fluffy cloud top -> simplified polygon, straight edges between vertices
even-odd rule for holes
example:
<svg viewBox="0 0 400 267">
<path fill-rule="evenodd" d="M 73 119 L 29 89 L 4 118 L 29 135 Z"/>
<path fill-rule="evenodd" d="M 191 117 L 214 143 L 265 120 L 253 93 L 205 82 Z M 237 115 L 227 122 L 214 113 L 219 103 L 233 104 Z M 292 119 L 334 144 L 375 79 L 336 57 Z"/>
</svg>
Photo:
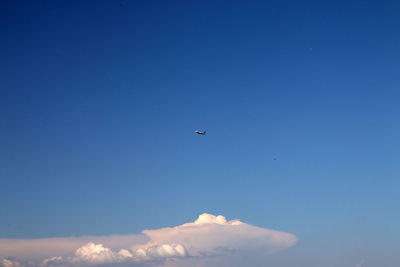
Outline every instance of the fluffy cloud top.
<svg viewBox="0 0 400 267">
<path fill-rule="evenodd" d="M 75 252 L 73 259 L 72 257 L 71 262 L 76 263 L 99 264 L 120 262 L 128 258 L 133 256 L 129 251 L 125 250 L 121 250 L 117 253 L 113 252 L 110 248 L 106 248 L 101 244 L 96 244 L 91 242 L 80 248 Z"/>
<path fill-rule="evenodd" d="M 143 266 L 161 266 L 160 263 L 165 263 L 169 266 L 178 266 L 178 261 L 193 260 L 200 260 L 211 256 L 228 255 L 232 252 L 236 254 L 259 251 L 265 254 L 271 253 L 288 248 L 296 243 L 297 238 L 292 234 L 266 229 L 250 225 L 237 220 L 227 221 L 223 215 L 216 216 L 206 213 L 201 215 L 193 222 L 174 227 L 170 227 L 153 230 L 144 230 L 141 235 L 101 237 L 88 237 L 76 238 L 24 240 L 0 239 L 0 257 L 3 257 L 2 266 L 7 267 L 38 266 L 40 261 L 40 266 L 81 266 L 104 265 Z M 25 264 L 15 260 L 9 256 L 21 259 Z M 35 251 L 26 251 L 27 247 Z M 74 246 L 74 252 L 70 251 Z M 42 248 L 39 254 L 38 248 Z"/>
<path fill-rule="evenodd" d="M 146 235 L 150 237 L 153 241 L 158 243 L 173 242 L 181 244 L 186 247 L 191 255 L 197 256 L 204 252 L 212 252 L 218 249 L 224 248 L 226 250 L 237 250 L 241 251 L 257 249 L 262 249 L 266 252 L 269 253 L 288 248 L 294 244 L 297 240 L 296 236 L 278 231 L 265 229 L 247 224 L 237 220 L 227 221 L 225 217 L 220 215 L 216 216 L 209 214 L 202 214 L 195 222 L 183 224 L 183 225 L 171 228 L 169 227 L 156 230 L 146 230 L 142 232 Z"/>
</svg>

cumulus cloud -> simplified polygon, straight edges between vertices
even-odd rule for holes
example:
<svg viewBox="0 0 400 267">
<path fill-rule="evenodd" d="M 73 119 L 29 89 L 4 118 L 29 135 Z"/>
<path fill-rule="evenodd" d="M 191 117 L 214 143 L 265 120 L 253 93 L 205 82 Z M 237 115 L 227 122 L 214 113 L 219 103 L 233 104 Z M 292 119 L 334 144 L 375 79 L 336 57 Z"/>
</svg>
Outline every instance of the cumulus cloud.
<svg viewBox="0 0 400 267">
<path fill-rule="evenodd" d="M 223 215 L 216 216 L 206 213 L 201 215 L 193 222 L 187 223 L 174 227 L 168 227 L 155 230 L 144 230 L 141 235 L 98 237 L 62 238 L 27 240 L 0 239 L 0 257 L 3 257 L 2 266 L 7 267 L 40 266 L 44 267 L 57 266 L 94 266 L 98 265 L 117 266 L 184 266 L 196 260 L 197 266 L 207 266 L 200 262 L 208 257 L 238 255 L 256 251 L 261 251 L 264 255 L 288 248 L 296 243 L 297 237 L 291 234 L 249 225 L 238 220 L 227 221 Z M 10 256 L 23 260 L 21 261 L 11 260 Z M 5 245 L 7 241 L 12 241 Z M 22 261 L 27 263 L 22 265 Z"/>
<path fill-rule="evenodd" d="M 288 248 L 294 244 L 297 240 L 296 236 L 278 231 L 265 229 L 247 224 L 237 220 L 227 221 L 225 217 L 220 215 L 216 216 L 209 214 L 203 214 L 194 222 L 181 225 L 182 226 L 164 228 L 156 230 L 146 230 L 142 232 L 156 243 L 173 242 L 181 244 L 188 250 L 190 254 L 196 256 L 219 249 L 227 251 L 241 251 L 257 249 L 262 249 L 266 252 L 269 253 Z"/>
<path fill-rule="evenodd" d="M 135 250 L 133 246 L 132 250 L 135 251 L 135 255 L 141 259 L 147 259 L 162 258 L 167 257 L 165 258 L 176 257 L 184 257 L 188 255 L 187 251 L 186 251 L 185 247 L 180 244 L 173 243 L 169 244 L 158 245 L 151 243 L 147 245 L 139 248 Z"/>
<path fill-rule="evenodd" d="M 2 264 L 5 267 L 20 267 L 22 266 L 20 262 L 9 259 L 3 259 Z"/>
<path fill-rule="evenodd" d="M 103 244 L 96 244 L 91 242 L 80 248 L 75 252 L 73 259 L 70 261 L 74 263 L 85 264 L 99 264 L 119 262 L 123 261 L 123 260 L 132 256 L 128 251 L 122 250 L 117 253 L 113 252 L 111 249 L 103 247 Z"/>
<path fill-rule="evenodd" d="M 41 264 L 41 266 L 53 266 L 63 262 L 63 258 L 60 256 L 54 256 L 56 257 L 52 257 L 44 260 L 43 261 Z"/>
<path fill-rule="evenodd" d="M 0 239 L 0 259 L 11 257 L 16 258 L 20 258 L 34 260 L 40 260 L 57 256 L 73 255 L 77 249 L 90 242 L 98 244 L 103 244 L 104 246 L 114 250 L 118 250 L 124 248 L 128 248 L 134 244 L 145 244 L 151 241 L 147 236 L 140 234 L 138 235 L 122 235 L 100 236 L 86 236 L 76 237 L 54 238 L 32 239 Z"/>
</svg>

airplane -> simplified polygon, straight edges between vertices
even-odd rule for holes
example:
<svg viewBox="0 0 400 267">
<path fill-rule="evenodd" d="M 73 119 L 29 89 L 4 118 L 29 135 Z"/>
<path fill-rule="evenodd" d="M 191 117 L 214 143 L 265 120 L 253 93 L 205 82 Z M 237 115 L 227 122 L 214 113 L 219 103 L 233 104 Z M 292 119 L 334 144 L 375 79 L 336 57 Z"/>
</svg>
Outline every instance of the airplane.
<svg viewBox="0 0 400 267">
<path fill-rule="evenodd" d="M 206 135 L 206 131 L 200 131 L 196 130 L 195 133 L 201 135 Z"/>
</svg>

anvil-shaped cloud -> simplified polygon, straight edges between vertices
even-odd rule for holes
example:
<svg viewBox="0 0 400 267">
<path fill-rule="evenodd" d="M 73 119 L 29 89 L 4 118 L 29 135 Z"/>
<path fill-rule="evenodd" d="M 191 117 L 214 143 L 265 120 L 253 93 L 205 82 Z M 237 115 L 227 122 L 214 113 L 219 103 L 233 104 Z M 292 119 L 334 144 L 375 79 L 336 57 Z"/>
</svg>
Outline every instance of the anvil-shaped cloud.
<svg viewBox="0 0 400 267">
<path fill-rule="evenodd" d="M 121 266 L 182 266 L 182 261 L 195 259 L 198 266 L 203 266 L 200 260 L 217 256 L 225 257 L 233 253 L 237 255 L 258 251 L 266 254 L 285 249 L 295 244 L 298 238 L 291 234 L 262 228 L 250 225 L 237 220 L 227 221 L 223 215 L 216 216 L 204 213 L 193 222 L 174 227 L 170 227 L 153 230 L 145 230 L 139 235 L 96 237 L 55 238 L 39 239 L 0 239 L 0 258 L 4 267 L 23 266 L 90 266 L 94 265 Z"/>
</svg>

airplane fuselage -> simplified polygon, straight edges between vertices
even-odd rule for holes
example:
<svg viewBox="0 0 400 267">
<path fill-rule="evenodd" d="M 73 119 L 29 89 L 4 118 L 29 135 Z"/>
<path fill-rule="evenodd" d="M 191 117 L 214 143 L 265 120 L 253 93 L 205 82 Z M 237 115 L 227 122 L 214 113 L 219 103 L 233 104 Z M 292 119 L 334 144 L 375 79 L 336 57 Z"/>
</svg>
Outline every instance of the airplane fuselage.
<svg viewBox="0 0 400 267">
<path fill-rule="evenodd" d="M 195 133 L 201 135 L 205 135 L 206 133 L 206 131 L 195 131 Z"/>
</svg>

